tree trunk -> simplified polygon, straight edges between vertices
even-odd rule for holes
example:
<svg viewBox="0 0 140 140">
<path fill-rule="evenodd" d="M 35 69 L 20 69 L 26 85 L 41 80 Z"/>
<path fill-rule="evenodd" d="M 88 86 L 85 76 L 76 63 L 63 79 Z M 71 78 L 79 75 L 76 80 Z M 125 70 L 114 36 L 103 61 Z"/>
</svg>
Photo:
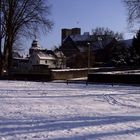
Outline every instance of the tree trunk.
<svg viewBox="0 0 140 140">
<path fill-rule="evenodd" d="M 0 77 L 2 74 L 2 70 L 3 66 L 1 65 L 3 65 L 2 60 L 2 56 L 0 56 Z"/>
<path fill-rule="evenodd" d="M 6 70 L 8 75 L 9 75 L 11 70 L 12 64 L 12 52 L 13 40 L 14 40 L 12 35 L 8 34 L 7 37 L 5 37 L 4 51 L 3 54 L 3 62 L 2 60 L 3 66 L 2 64 L 3 68 L 4 69 Z"/>
<path fill-rule="evenodd" d="M 9 71 L 7 71 L 9 76 L 11 74 L 12 64 L 12 58 L 13 60 L 12 55 L 12 45 L 10 43 L 8 50 L 8 55 L 9 53 L 8 58 L 7 64 L 8 64 L 7 70 Z"/>
<path fill-rule="evenodd" d="M 3 61 L 2 48 L 2 37 L 0 35 L 0 77 L 2 75 L 3 69 Z"/>
<path fill-rule="evenodd" d="M 8 42 L 7 43 L 5 47 L 6 48 L 4 56 L 4 61 L 3 59 L 4 64 L 5 65 L 3 65 L 6 70 L 8 75 L 10 75 L 11 70 L 12 66 L 12 43 Z"/>
</svg>

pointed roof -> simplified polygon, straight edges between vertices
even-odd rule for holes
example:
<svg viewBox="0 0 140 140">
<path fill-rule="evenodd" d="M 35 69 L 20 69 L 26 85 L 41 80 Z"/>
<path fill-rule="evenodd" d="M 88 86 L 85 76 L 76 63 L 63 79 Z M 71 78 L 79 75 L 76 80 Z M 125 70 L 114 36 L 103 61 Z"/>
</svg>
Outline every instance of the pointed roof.
<svg viewBox="0 0 140 140">
<path fill-rule="evenodd" d="M 80 40 L 80 42 L 84 41 L 88 42 L 86 41 L 91 41 L 93 36 L 86 33 L 82 34 L 84 35 L 79 35 L 81 34 L 67 36 L 63 41 L 64 43 L 67 39 L 68 38 L 72 38 L 70 39 L 74 42 L 79 42 Z"/>
</svg>

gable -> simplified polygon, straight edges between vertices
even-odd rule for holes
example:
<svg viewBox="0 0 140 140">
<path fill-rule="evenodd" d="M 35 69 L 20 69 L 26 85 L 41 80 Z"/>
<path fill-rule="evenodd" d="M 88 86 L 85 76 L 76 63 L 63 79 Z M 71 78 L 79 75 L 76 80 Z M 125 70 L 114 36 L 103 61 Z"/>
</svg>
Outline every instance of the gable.
<svg viewBox="0 0 140 140">
<path fill-rule="evenodd" d="M 63 45 L 59 48 L 62 50 L 63 53 L 63 50 L 70 50 L 68 51 L 72 50 L 79 51 L 79 50 L 76 45 L 74 41 L 72 40 L 70 36 L 68 36 L 64 41 L 62 44 Z"/>
</svg>

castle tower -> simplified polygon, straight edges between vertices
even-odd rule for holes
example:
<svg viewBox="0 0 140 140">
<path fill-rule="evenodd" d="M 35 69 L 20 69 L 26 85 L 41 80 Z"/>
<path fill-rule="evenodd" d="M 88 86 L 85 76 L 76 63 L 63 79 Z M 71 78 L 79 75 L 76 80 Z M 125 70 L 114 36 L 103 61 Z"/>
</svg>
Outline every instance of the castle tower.
<svg viewBox="0 0 140 140">
<path fill-rule="evenodd" d="M 80 35 L 81 33 L 81 29 L 79 28 L 72 28 L 72 35 Z"/>
</svg>

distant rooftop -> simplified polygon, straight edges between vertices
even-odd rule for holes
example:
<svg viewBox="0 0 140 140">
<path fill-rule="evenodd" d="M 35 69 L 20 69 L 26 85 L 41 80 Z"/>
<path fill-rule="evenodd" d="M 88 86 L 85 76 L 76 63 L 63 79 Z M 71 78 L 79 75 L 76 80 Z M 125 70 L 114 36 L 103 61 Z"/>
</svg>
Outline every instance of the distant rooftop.
<svg viewBox="0 0 140 140">
<path fill-rule="evenodd" d="M 132 45 L 133 39 L 129 39 L 125 40 L 121 40 L 121 42 L 125 44 L 126 47 L 131 47 Z"/>
</svg>

